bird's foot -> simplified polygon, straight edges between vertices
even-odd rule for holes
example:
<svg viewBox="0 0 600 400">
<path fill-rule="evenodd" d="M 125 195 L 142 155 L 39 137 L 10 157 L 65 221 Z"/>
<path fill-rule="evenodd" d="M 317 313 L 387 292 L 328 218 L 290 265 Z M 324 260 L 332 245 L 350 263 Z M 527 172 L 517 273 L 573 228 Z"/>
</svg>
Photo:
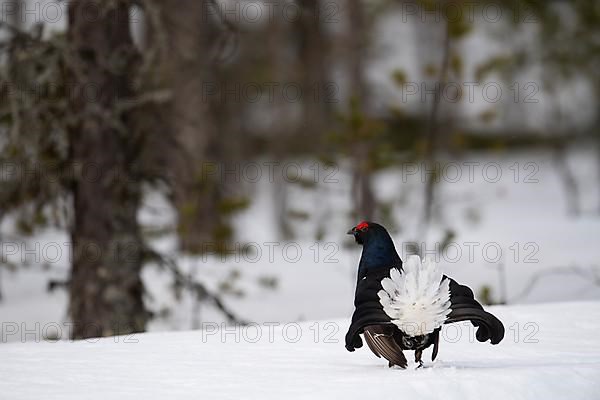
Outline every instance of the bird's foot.
<svg viewBox="0 0 600 400">
<path fill-rule="evenodd" d="M 415 363 L 417 363 L 417 365 L 416 369 L 418 369 L 423 367 L 422 354 L 422 350 L 416 350 L 414 356 L 415 354 Z"/>
</svg>

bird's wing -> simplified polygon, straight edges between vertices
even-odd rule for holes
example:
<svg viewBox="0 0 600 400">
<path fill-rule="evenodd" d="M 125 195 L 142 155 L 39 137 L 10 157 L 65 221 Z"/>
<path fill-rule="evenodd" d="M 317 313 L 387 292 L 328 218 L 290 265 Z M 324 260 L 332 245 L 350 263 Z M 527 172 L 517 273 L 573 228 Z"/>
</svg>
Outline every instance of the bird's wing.
<svg viewBox="0 0 600 400">
<path fill-rule="evenodd" d="M 475 300 L 472 290 L 466 286 L 459 284 L 451 278 L 445 277 L 450 280 L 450 293 L 451 311 L 446 320 L 445 324 L 463 321 L 469 321 L 477 328 L 476 337 L 478 341 L 483 342 L 489 340 L 493 344 L 497 344 L 503 339 L 505 330 L 501 321 L 490 313 L 485 311 L 479 302 Z"/>
<path fill-rule="evenodd" d="M 407 361 L 401 349 L 394 339 L 393 330 L 396 328 L 392 325 L 369 325 L 364 328 L 364 335 L 366 343 L 372 352 L 378 357 L 382 357 L 388 360 L 390 367 L 396 365 L 402 368 L 406 368 L 407 364 Z"/>
<path fill-rule="evenodd" d="M 432 333 L 433 349 L 431 358 L 434 362 L 436 358 L 438 353 L 439 347 L 439 337 L 440 329 L 438 329 Z"/>
<path fill-rule="evenodd" d="M 384 312 L 377 293 L 381 290 L 381 280 L 390 274 L 388 268 L 383 270 L 370 272 L 365 278 L 360 280 L 357 285 L 355 297 L 355 310 L 352 316 L 352 320 L 345 339 L 346 349 L 351 352 L 358 348 L 362 347 L 362 340 L 360 336 L 366 326 L 371 325 L 387 324 L 390 323 L 390 317 Z"/>
</svg>

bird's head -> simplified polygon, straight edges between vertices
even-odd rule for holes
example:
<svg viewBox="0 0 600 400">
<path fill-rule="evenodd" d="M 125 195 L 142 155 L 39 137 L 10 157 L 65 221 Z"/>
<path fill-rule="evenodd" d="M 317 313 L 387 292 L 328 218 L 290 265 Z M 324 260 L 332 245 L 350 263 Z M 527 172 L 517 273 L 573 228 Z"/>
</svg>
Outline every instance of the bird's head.
<svg viewBox="0 0 600 400">
<path fill-rule="evenodd" d="M 367 221 L 362 221 L 354 227 L 349 230 L 347 234 L 353 235 L 356 242 L 361 245 L 364 245 L 376 238 L 379 237 L 389 238 L 389 234 L 384 227 L 376 223 Z"/>
<path fill-rule="evenodd" d="M 365 221 L 362 221 L 354 227 L 349 230 L 348 230 L 347 234 L 353 235 L 355 240 L 357 244 L 363 245 L 364 243 L 364 239 L 366 238 L 368 230 L 369 230 L 369 222 Z"/>
</svg>

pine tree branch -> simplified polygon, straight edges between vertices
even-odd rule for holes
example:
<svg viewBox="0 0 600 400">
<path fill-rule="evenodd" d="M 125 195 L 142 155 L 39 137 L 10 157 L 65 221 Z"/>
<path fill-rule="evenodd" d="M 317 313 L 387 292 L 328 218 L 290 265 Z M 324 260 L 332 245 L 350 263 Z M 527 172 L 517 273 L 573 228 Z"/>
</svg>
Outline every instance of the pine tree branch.
<svg viewBox="0 0 600 400">
<path fill-rule="evenodd" d="M 230 323 L 242 325 L 247 325 L 248 322 L 236 316 L 224 303 L 219 295 L 208 290 L 204 284 L 193 279 L 190 275 L 183 272 L 172 258 L 163 255 L 151 249 L 147 248 L 145 251 L 147 259 L 157 262 L 160 266 L 164 267 L 172 273 L 176 284 L 185 288 L 196 295 L 199 300 L 207 300 L 212 302 L 218 310 L 222 312 Z"/>
</svg>

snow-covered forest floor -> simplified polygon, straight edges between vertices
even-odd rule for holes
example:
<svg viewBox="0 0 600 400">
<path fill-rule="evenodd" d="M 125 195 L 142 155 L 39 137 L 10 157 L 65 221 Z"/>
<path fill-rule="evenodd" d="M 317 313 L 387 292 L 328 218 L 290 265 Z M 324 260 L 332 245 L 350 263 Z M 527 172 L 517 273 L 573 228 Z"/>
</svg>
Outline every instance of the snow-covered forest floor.
<svg viewBox="0 0 600 400">
<path fill-rule="evenodd" d="M 407 370 L 390 369 L 365 348 L 349 353 L 344 349 L 343 336 L 348 323 L 347 319 L 273 325 L 263 324 L 221 331 L 213 324 L 205 325 L 202 331 L 139 334 L 131 336 L 72 342 L 13 343 L 0 346 L 0 398 L 13 400 L 28 399 L 186 399 L 361 399 L 463 399 L 467 398 L 506 399 L 597 399 L 600 392 L 600 343 L 597 339 L 600 317 L 600 302 L 574 302 L 533 305 L 490 307 L 507 328 L 504 341 L 495 346 L 477 342 L 467 324 L 448 325 L 444 329 L 436 363 L 430 363 L 430 349 L 425 352 L 425 369 L 415 369 L 412 362 Z"/>
<path fill-rule="evenodd" d="M 595 281 L 600 261 L 598 200 L 596 155 L 594 148 L 570 150 L 568 159 L 577 182 L 581 212 L 579 216 L 569 215 L 566 191 L 551 152 L 515 153 L 509 155 L 473 155 L 453 163 L 460 166 L 460 178 L 456 179 L 456 170 L 449 167 L 436 189 L 439 201 L 435 208 L 438 218 L 425 237 L 420 237 L 423 187 L 420 169 L 415 173 L 411 164 L 378 172 L 374 183 L 378 199 L 391 207 L 392 222 L 382 221 L 391 230 L 398 249 L 404 259 L 410 251 L 409 241 L 419 240 L 423 251 L 430 252 L 443 244 L 446 231 L 452 230 L 454 244 L 436 258 L 446 273 L 478 293 L 483 286 L 489 286 L 493 300 L 502 300 L 502 282 L 499 267 L 505 268 L 506 299 L 509 304 L 587 300 L 600 300 L 600 287 Z M 288 213 L 304 217 L 289 219 L 296 238 L 284 242 L 277 227 L 277 185 L 270 181 L 266 167 L 262 171 L 263 179 L 256 184 L 242 178 L 239 185 L 246 185 L 252 202 L 235 220 L 236 239 L 240 246 L 251 242 L 253 252 L 223 259 L 217 256 L 195 259 L 178 255 L 172 234 L 153 240 L 155 247 L 175 256 L 182 267 L 223 297 L 223 302 L 243 320 L 259 322 L 284 322 L 346 318 L 351 315 L 356 271 L 360 250 L 345 233 L 355 222 L 350 217 L 350 178 L 343 163 L 338 171 L 326 170 L 321 164 L 315 179 L 314 164 L 306 163 L 302 177 L 316 181 L 315 189 L 293 183 L 287 186 Z M 31 265 L 14 272 L 1 271 L 0 282 L 4 298 L 0 305 L 0 320 L 18 324 L 20 334 L 7 336 L 4 341 L 41 340 L 46 333 L 53 337 L 56 332 L 43 332 L 45 324 L 59 323 L 64 338 L 67 304 L 66 290 L 59 288 L 49 294 L 47 290 L 48 279 L 64 280 L 68 275 L 68 238 L 64 232 L 48 230 L 33 238 L 19 249 L 5 248 L 3 254 L 16 253 L 9 258 L 18 263 L 24 256 Z M 197 304 L 193 295 L 183 292 L 179 302 L 174 297 L 169 273 L 150 265 L 145 270 L 149 307 L 160 314 L 150 325 L 150 331 L 187 330 L 196 328 L 203 322 L 223 322 L 224 316 L 209 303 Z M 153 193 L 144 201 L 146 205 L 140 217 L 145 225 L 166 226 L 173 223 L 173 212 L 161 197 Z M 1 232 L 10 232 L 10 226 L 5 222 Z M 36 334 L 22 335 L 25 329 L 34 330 Z M 62 253 L 56 257 L 57 246 Z M 537 278 L 535 285 L 528 287 Z"/>
</svg>

